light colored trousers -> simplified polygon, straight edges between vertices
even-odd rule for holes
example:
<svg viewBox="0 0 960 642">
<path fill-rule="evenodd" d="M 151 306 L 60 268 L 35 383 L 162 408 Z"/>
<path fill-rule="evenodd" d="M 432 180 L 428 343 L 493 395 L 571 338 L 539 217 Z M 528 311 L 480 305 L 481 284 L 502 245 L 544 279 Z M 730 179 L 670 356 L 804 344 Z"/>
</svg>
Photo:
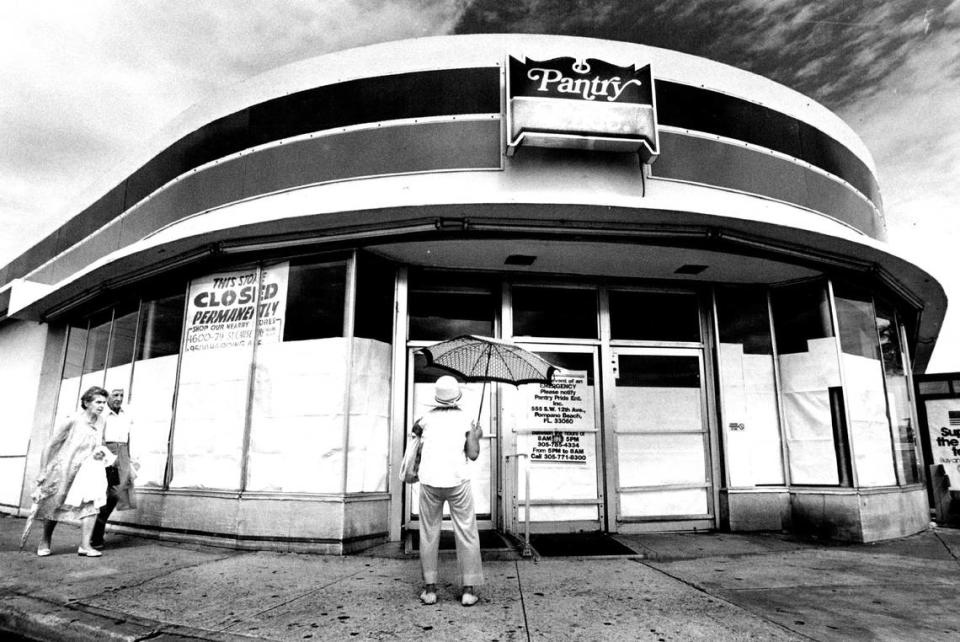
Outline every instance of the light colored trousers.
<svg viewBox="0 0 960 642">
<path fill-rule="evenodd" d="M 461 586 L 476 586 L 483 583 L 480 547 L 471 484 L 469 480 L 455 487 L 434 487 L 420 483 L 419 508 L 420 560 L 424 584 L 436 584 L 438 577 L 438 555 L 444 500 L 448 503 L 455 536 L 457 559 Z"/>
</svg>

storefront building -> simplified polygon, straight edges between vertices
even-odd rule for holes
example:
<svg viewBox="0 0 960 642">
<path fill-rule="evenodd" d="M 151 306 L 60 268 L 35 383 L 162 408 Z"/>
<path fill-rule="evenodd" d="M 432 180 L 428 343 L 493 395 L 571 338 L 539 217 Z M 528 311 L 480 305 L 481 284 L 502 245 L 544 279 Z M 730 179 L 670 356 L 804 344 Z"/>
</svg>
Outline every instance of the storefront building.
<svg viewBox="0 0 960 642">
<path fill-rule="evenodd" d="M 398 41 L 315 58 L 267 73 L 184 115 L 77 207 L 77 215 L 0 271 L 0 382 L 19 399 L 0 451 L 0 509 L 24 511 L 54 419 L 75 412 L 79 393 L 91 385 L 126 388 L 134 423 L 130 451 L 139 462 L 138 509 L 112 515 L 115 527 L 154 536 L 259 548 L 342 553 L 401 538 L 416 520 L 416 496 L 396 476 L 412 420 L 426 408 L 435 376 L 415 355 L 417 348 L 465 333 L 515 340 L 563 369 L 552 386 L 467 385 L 466 406 L 482 407 L 483 451 L 472 467 L 480 527 L 515 534 L 524 531 L 791 530 L 851 541 L 870 541 L 918 532 L 930 521 L 911 379 L 927 366 L 947 301 L 935 279 L 888 247 L 874 165 L 862 142 L 836 116 L 802 95 L 758 76 L 701 58 L 628 43 L 554 36 L 482 35 Z"/>
</svg>

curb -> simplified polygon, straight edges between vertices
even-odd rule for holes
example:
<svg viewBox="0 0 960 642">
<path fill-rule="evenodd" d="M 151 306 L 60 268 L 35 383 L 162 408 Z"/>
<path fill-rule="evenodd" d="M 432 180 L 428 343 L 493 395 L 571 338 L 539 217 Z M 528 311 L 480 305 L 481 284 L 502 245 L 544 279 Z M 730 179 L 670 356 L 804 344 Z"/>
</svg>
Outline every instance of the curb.
<svg viewBox="0 0 960 642">
<path fill-rule="evenodd" d="M 14 633 L 38 642 L 87 642 L 92 639 L 110 641 L 136 642 L 151 639 L 161 639 L 165 641 L 188 640 L 199 640 L 224 641 L 242 639 L 256 639 L 241 634 L 211 631 L 138 618 L 123 614 L 81 605 L 65 605 L 23 595 L 7 595 L 0 597 L 0 632 Z"/>
</svg>

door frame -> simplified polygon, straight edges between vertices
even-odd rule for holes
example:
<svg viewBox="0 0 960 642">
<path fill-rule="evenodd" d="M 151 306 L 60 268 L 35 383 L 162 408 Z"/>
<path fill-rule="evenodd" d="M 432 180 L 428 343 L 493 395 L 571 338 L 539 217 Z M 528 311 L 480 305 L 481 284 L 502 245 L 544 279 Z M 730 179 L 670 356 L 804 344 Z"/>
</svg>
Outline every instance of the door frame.
<svg viewBox="0 0 960 642">
<path fill-rule="evenodd" d="M 484 407 L 489 413 L 491 431 L 485 428 L 481 440 L 488 443 L 487 454 L 490 460 L 489 504 L 490 508 L 489 517 L 476 519 L 478 530 L 491 530 L 497 528 L 500 520 L 499 492 L 502 463 L 500 436 L 499 390 L 496 383 L 487 383 L 485 392 Z M 404 392 L 405 405 L 403 434 L 404 440 L 402 453 L 406 446 L 406 437 L 410 434 L 415 421 L 414 386 L 414 376 L 416 365 L 416 358 L 414 353 L 422 347 L 433 345 L 435 341 L 412 341 L 405 347 Z M 413 490 L 414 484 L 403 484 L 401 527 L 410 530 L 416 523 L 412 518 Z M 445 515 L 442 523 L 441 530 L 451 530 L 453 525 Z"/>
<path fill-rule="evenodd" d="M 604 397 L 607 415 L 606 435 L 609 448 L 607 478 L 612 517 L 609 526 L 610 532 L 654 532 L 668 530 L 696 530 L 717 528 L 719 524 L 719 472 L 717 462 L 717 444 L 715 438 L 715 422 L 712 409 L 713 404 L 711 392 L 713 383 L 709 353 L 703 345 L 689 344 L 662 345 L 615 345 L 610 347 Z M 688 357 L 694 356 L 698 358 L 700 378 L 700 394 L 701 434 L 703 435 L 705 488 L 707 500 L 707 513 L 694 515 L 635 517 L 621 517 L 620 502 L 619 466 L 617 446 L 617 433 L 616 381 L 620 355 L 650 355 Z"/>
<path fill-rule="evenodd" d="M 595 450 L 597 496 L 595 503 L 598 511 L 596 520 L 547 521 L 529 523 L 531 533 L 554 533 L 605 530 L 608 518 L 606 488 L 605 484 L 606 452 L 604 433 L 602 378 L 599 347 L 596 342 L 567 343 L 554 340 L 540 340 L 525 337 L 512 340 L 518 345 L 530 351 L 543 351 L 592 355 L 593 361 L 594 390 L 593 399 Z M 519 433 L 515 428 L 507 429 L 502 418 L 500 423 L 501 455 L 501 474 L 500 483 L 503 489 L 500 527 L 504 532 L 519 536 L 524 532 L 524 522 L 519 518 L 520 512 L 519 488 L 526 480 L 520 478 L 516 438 Z M 561 500 L 557 502 L 547 502 L 543 505 L 594 505 L 594 500 Z M 505 395 L 501 395 L 497 413 L 502 417 Z"/>
</svg>

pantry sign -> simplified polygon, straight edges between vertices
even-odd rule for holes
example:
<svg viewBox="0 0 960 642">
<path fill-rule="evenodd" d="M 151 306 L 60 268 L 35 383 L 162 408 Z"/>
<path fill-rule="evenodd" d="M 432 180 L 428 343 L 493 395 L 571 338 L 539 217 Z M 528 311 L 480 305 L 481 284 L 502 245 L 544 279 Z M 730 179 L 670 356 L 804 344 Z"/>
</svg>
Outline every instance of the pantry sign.
<svg viewBox="0 0 960 642">
<path fill-rule="evenodd" d="M 544 147 L 585 149 L 603 151 L 637 152 L 644 163 L 651 163 L 659 153 L 655 101 L 655 91 L 650 64 L 634 64 L 623 66 L 592 58 L 563 57 L 540 61 L 510 56 L 507 62 L 508 73 L 507 94 L 507 153 L 512 156 L 521 145 Z"/>
</svg>

